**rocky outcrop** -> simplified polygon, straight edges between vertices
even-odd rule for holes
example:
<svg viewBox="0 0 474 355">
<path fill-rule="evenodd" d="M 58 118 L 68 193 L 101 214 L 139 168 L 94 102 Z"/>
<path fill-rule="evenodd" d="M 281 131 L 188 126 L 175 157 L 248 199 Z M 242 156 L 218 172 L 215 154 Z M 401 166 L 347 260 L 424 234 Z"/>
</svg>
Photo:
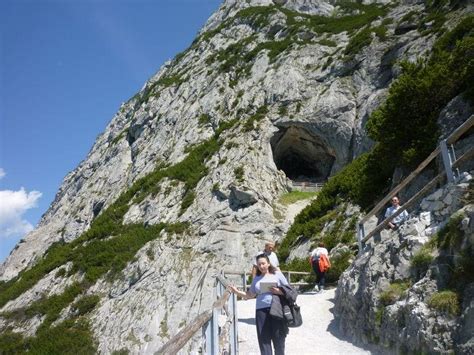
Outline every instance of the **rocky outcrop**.
<svg viewBox="0 0 474 355">
<path fill-rule="evenodd" d="M 0 280 L 22 282 L 15 278 L 20 272 L 41 265 L 44 276 L 22 295 L 10 299 L 1 310 L 6 312 L 28 308 L 33 303 L 65 291 L 74 282 L 85 288 L 83 295 L 100 295 L 100 301 L 89 316 L 101 354 L 127 348 L 132 353 L 152 353 L 197 314 L 210 306 L 214 275 L 222 270 L 248 270 L 252 258 L 268 236 L 280 241 L 290 225 L 274 216 L 274 206 L 290 186 L 289 177 L 310 180 L 324 180 L 372 146 L 363 129 L 368 117 L 383 100 L 391 82 L 399 73 L 397 62 L 404 59 L 414 61 L 429 53 L 436 35 L 406 28 L 396 35 L 396 28 L 403 17 L 413 11 L 425 15 L 423 5 L 407 1 L 394 6 L 386 6 L 387 1 L 372 2 L 370 9 L 359 3 L 355 7 L 316 0 L 254 0 L 248 1 L 226 0 L 209 20 L 190 48 L 162 66 L 137 95 L 122 105 L 81 164 L 66 176 L 51 206 L 42 218 L 38 228 L 25 237 L 0 267 Z M 79 250 L 121 237 L 122 229 L 137 227 L 147 238 L 133 257 L 123 262 L 113 253 L 108 254 L 109 259 L 118 259 L 113 272 L 102 274 L 100 260 L 87 272 L 80 268 L 77 258 L 69 270 L 62 265 L 40 263 L 52 257 L 52 247 L 74 246 L 70 259 Z M 16 322 L 11 316 L 2 318 L 0 328 L 34 335 L 45 315 Z M 374 28 L 384 26 L 387 35 L 384 39 L 371 32 L 367 42 L 357 47 L 352 46 L 355 35 L 366 25 Z M 149 238 L 153 227 L 161 224 L 187 226 L 184 231 L 159 230 Z M 68 304 L 54 320 L 54 324 L 75 315 L 76 311 Z M 105 215 L 118 229 L 104 223 L 97 234 L 86 234 Z M 321 18 L 329 19 L 327 27 L 320 26 Z M 357 18 L 359 25 L 340 20 Z"/>
<path fill-rule="evenodd" d="M 474 227 L 473 219 L 474 205 L 466 199 L 466 194 L 472 194 L 472 175 L 464 174 L 458 182 L 437 190 L 422 200 L 419 210 L 412 212 L 410 218 L 396 231 L 382 231 L 377 239 L 371 241 L 347 271 L 341 276 L 336 294 L 336 311 L 340 329 L 356 341 L 378 343 L 397 352 L 420 353 L 418 352 L 445 353 L 455 351 L 459 353 L 470 353 L 474 339 L 472 335 L 472 281 L 465 275 L 459 280 L 459 269 L 467 266 L 465 257 L 472 258 Z M 455 290 L 459 296 L 459 313 L 453 313 L 444 308 L 437 308 L 433 301 L 434 296 L 445 290 Z M 460 240 L 452 241 L 452 237 L 440 232 L 450 222 Z M 455 303 L 455 293 L 451 293 Z"/>
</svg>

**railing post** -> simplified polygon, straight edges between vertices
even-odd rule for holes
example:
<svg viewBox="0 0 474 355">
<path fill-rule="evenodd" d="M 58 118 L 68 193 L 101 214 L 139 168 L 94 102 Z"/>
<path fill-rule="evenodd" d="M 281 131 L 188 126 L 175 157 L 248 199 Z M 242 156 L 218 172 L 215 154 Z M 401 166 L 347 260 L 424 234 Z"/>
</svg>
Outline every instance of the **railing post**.
<svg viewBox="0 0 474 355">
<path fill-rule="evenodd" d="M 447 177 L 447 179 L 448 183 L 452 183 L 454 180 L 454 175 L 452 169 L 452 163 L 453 161 L 450 154 L 447 146 L 446 139 L 445 139 L 440 142 L 440 147 L 443 161 L 444 167 Z"/>
<path fill-rule="evenodd" d="M 230 341 L 230 355 L 237 355 L 239 351 L 238 350 L 238 326 L 237 303 L 237 297 L 233 292 L 230 296 L 229 303 L 229 312 L 231 312 L 230 318 L 231 318 Z"/>
<path fill-rule="evenodd" d="M 358 255 L 361 255 L 362 251 L 362 240 L 364 239 L 365 235 L 365 231 L 364 226 L 362 223 L 358 223 L 357 226 L 357 234 L 358 246 L 359 252 L 358 250 Z"/>
<path fill-rule="evenodd" d="M 218 328 L 218 324 L 219 310 L 213 308 L 212 312 L 212 316 L 208 324 L 206 331 L 206 355 L 219 355 L 219 345 Z"/>
<path fill-rule="evenodd" d="M 454 163 L 457 159 L 455 151 L 454 146 L 453 144 L 450 144 L 450 154 L 452 162 L 452 168 Z M 454 169 L 456 177 L 459 178 L 460 174 L 459 168 L 457 167 L 454 168 Z"/>
</svg>

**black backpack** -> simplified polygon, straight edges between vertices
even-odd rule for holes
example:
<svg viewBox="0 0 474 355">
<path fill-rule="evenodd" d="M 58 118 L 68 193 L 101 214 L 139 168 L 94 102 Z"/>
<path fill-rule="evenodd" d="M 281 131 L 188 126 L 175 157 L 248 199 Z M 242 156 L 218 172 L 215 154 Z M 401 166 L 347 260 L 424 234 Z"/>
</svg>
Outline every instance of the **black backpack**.
<svg viewBox="0 0 474 355">
<path fill-rule="evenodd" d="M 292 328 L 301 326 L 303 322 L 301 312 L 300 305 L 299 307 L 296 303 L 285 305 L 283 310 L 284 312 L 284 317 L 286 321 L 287 325 L 287 326 Z"/>
</svg>

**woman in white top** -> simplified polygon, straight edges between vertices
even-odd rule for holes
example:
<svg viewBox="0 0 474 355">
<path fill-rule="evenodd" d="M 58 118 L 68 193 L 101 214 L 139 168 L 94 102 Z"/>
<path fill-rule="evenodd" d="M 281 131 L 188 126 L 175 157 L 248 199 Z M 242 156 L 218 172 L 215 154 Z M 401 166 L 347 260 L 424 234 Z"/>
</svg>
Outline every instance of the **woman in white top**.
<svg viewBox="0 0 474 355">
<path fill-rule="evenodd" d="M 314 288 L 314 289 L 318 289 L 318 292 L 322 292 L 324 290 L 325 282 L 325 272 L 322 272 L 319 267 L 319 259 L 321 254 L 326 254 L 324 255 L 328 256 L 328 251 L 325 247 L 324 242 L 319 242 L 318 247 L 314 249 L 311 253 L 311 263 L 314 273 L 315 271 L 316 277 L 316 284 Z"/>
<path fill-rule="evenodd" d="M 284 353 L 287 328 L 284 320 L 271 317 L 269 313 L 272 301 L 273 295 L 283 295 L 283 292 L 277 287 L 289 284 L 281 272 L 276 270 L 271 264 L 267 255 L 262 254 L 257 256 L 257 274 L 252 283 L 249 291 L 245 292 L 239 290 L 234 286 L 228 287 L 231 291 L 245 299 L 256 297 L 256 314 L 255 316 L 258 339 L 261 355 L 272 355 L 272 341 L 276 355 L 283 355 Z M 266 293 L 262 286 L 268 282 L 276 284 L 272 287 Z"/>
</svg>

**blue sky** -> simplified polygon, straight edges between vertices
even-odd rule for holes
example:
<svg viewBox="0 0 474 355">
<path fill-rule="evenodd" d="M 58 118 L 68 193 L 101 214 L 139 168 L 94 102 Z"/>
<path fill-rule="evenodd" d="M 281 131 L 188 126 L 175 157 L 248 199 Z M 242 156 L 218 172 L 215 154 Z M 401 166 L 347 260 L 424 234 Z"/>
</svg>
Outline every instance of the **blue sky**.
<svg viewBox="0 0 474 355">
<path fill-rule="evenodd" d="M 0 262 L 4 260 L 19 239 L 38 222 L 51 203 L 64 177 L 84 159 L 94 142 L 123 102 L 133 96 L 164 62 L 188 47 L 208 18 L 219 6 L 222 0 L 0 0 Z"/>
</svg>

